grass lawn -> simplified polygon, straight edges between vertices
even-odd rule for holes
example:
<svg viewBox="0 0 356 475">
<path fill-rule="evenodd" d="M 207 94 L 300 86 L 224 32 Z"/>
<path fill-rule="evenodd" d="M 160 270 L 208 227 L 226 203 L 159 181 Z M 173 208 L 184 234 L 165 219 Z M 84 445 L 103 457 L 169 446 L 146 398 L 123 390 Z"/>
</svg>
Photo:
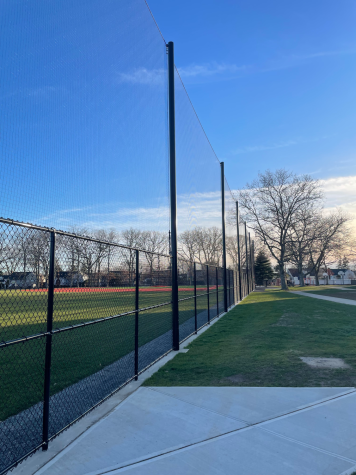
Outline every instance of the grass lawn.
<svg viewBox="0 0 356 475">
<path fill-rule="evenodd" d="M 285 291 L 265 290 L 267 291 L 252 294 L 188 346 L 189 352 L 179 354 L 144 383 L 148 386 L 308 386 L 356 386 L 356 308 L 352 306 L 313 299 Z M 327 369 L 311 368 L 300 360 L 300 356 L 313 357 L 333 357 L 342 358 L 350 365 L 352 369 Z"/>
<path fill-rule="evenodd" d="M 292 285 L 289 289 L 289 290 L 294 292 L 299 291 L 307 292 L 308 291 L 318 291 L 328 289 L 337 289 L 338 286 L 327 285 L 313 286 L 310 285 L 306 286 L 302 286 L 304 287 L 297 286 L 293 287 Z"/>
<path fill-rule="evenodd" d="M 67 331 L 53 335 L 52 354 L 51 395 L 96 372 L 134 350 L 135 315 L 132 314 L 92 325 Z M 0 421 L 43 400 L 45 337 L 0 348 Z M 56 292 L 54 296 L 54 328 L 65 327 L 79 323 L 130 311 L 135 309 L 134 292 L 108 292 L 103 289 L 99 292 Z M 13 339 L 36 334 L 46 330 L 47 292 L 27 292 L 15 290 L 13 291 L 0 291 L 0 341 L 8 341 Z M 139 345 L 141 346 L 172 329 L 171 303 L 167 305 L 139 313 Z M 140 307 L 143 308 L 171 301 L 171 292 L 143 288 L 140 292 Z M 193 316 L 194 300 L 180 302 L 180 319 L 181 323 Z M 193 288 L 184 287 L 179 293 L 180 299 L 193 295 Z M 198 303 L 202 310 L 206 299 L 201 297 Z M 200 292 L 206 291 L 203 287 Z"/>
<path fill-rule="evenodd" d="M 356 290 L 356 286 L 352 285 L 343 285 L 345 286 L 339 285 L 326 285 L 312 286 L 308 285 L 310 286 L 299 287 L 301 286 L 290 287 L 289 290 L 294 291 L 306 291 L 304 292 L 310 291 L 312 292 L 317 291 L 317 292 L 326 290 L 330 290 L 335 291 L 333 290 L 341 291 L 345 291 L 342 289 L 345 289 Z"/>
<path fill-rule="evenodd" d="M 356 300 L 356 286 L 348 286 L 344 288 L 339 288 L 342 286 L 331 286 L 327 285 L 325 286 L 307 286 L 303 288 L 296 288 L 295 290 L 300 291 L 305 290 L 303 291 L 318 295 L 325 296 L 340 298 L 350 300 Z M 289 290 L 294 291 L 294 287 Z"/>
</svg>

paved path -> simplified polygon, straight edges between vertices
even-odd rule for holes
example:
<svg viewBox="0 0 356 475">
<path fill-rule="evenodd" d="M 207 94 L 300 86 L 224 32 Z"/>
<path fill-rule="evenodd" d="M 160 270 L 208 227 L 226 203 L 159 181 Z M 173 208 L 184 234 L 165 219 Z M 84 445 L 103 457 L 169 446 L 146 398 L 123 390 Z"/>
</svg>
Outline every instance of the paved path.
<svg viewBox="0 0 356 475">
<path fill-rule="evenodd" d="M 345 299 L 333 297 L 318 295 L 307 292 L 298 291 L 296 292 L 290 292 L 297 295 L 301 295 L 313 298 L 330 301 L 349 305 L 356 305 L 356 301 L 355 300 Z"/>
<path fill-rule="evenodd" d="M 347 475 L 356 470 L 356 388 L 262 388 L 234 387 L 224 388 L 204 387 L 164 387 L 152 388 L 142 387 L 116 407 L 114 411 L 94 425 L 37 472 L 37 475 L 83 475 L 120 474 L 127 471 L 129 475 L 277 475 Z"/>
</svg>

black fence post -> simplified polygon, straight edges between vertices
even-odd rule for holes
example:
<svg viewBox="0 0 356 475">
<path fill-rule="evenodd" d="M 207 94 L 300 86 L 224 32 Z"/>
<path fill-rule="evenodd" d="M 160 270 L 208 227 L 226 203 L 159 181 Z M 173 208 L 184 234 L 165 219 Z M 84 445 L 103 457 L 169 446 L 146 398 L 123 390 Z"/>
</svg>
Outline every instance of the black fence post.
<svg viewBox="0 0 356 475">
<path fill-rule="evenodd" d="M 253 267 L 252 254 L 251 239 L 250 232 L 249 235 L 249 248 L 250 266 L 250 283 L 251 291 L 254 290 L 254 284 L 253 286 L 254 280 L 253 276 L 254 272 Z"/>
<path fill-rule="evenodd" d="M 43 425 L 42 448 L 44 451 L 48 449 L 49 427 L 49 418 L 50 388 L 51 366 L 52 340 L 53 320 L 54 289 L 55 271 L 55 237 L 56 239 L 55 231 L 52 231 L 50 235 L 49 267 L 48 286 L 47 318 L 47 333 L 46 338 L 45 361 L 44 392 L 43 417 Z"/>
<path fill-rule="evenodd" d="M 223 261 L 223 273 L 224 295 L 224 312 L 227 312 L 227 280 L 226 257 L 226 244 L 225 221 L 225 183 L 224 166 L 224 162 L 221 162 L 221 193 L 222 215 L 222 233 L 223 255 L 222 257 Z"/>
<path fill-rule="evenodd" d="M 194 261 L 194 302 L 195 328 L 195 334 L 197 334 L 197 326 L 198 328 L 197 319 L 197 291 L 196 272 L 196 264 Z"/>
<path fill-rule="evenodd" d="M 172 314 L 173 346 L 173 350 L 179 351 L 179 314 L 178 291 L 178 268 L 177 245 L 177 204 L 176 181 L 176 158 L 175 135 L 175 93 L 174 76 L 175 72 L 174 59 L 174 46 L 173 42 L 169 42 L 167 46 L 168 52 L 168 84 L 169 106 L 169 139 L 170 161 L 170 204 L 171 226 L 171 256 L 172 288 Z"/>
<path fill-rule="evenodd" d="M 255 280 L 255 257 L 254 253 L 255 247 L 255 243 L 253 239 L 252 241 L 252 249 L 251 247 L 252 255 L 252 267 L 253 271 L 252 276 L 254 288 L 255 288 L 256 283 Z"/>
<path fill-rule="evenodd" d="M 229 307 L 231 307 L 231 271 L 229 268 Z"/>
<path fill-rule="evenodd" d="M 241 261 L 240 243 L 239 222 L 239 212 L 238 203 L 236 200 L 236 213 L 237 231 L 237 235 L 238 265 L 238 269 L 239 289 L 239 295 L 238 300 L 242 300 L 242 282 Z"/>
<path fill-rule="evenodd" d="M 235 304 L 235 271 L 233 270 L 231 270 L 232 287 L 232 305 Z"/>
<path fill-rule="evenodd" d="M 209 275 L 209 265 L 206 265 L 207 277 L 207 294 L 208 312 L 208 322 L 210 325 L 210 292 Z"/>
<path fill-rule="evenodd" d="M 247 226 L 245 221 L 245 244 L 246 248 L 245 252 L 246 256 L 246 269 L 247 287 L 247 296 L 250 292 L 250 286 L 249 269 L 249 264 L 248 266 L 249 258 L 249 253 L 247 237 Z"/>
<path fill-rule="evenodd" d="M 218 288 L 219 290 L 218 281 L 218 267 L 216 267 L 216 288 L 217 304 L 217 316 L 218 316 L 220 312 L 219 311 L 219 299 Z"/>
<path fill-rule="evenodd" d="M 235 306 L 236 302 L 236 271 L 232 271 L 232 283 L 233 281 L 232 288 L 232 300 Z"/>
<path fill-rule="evenodd" d="M 135 316 L 135 379 L 137 382 L 138 378 L 139 366 L 138 367 L 139 347 L 139 283 L 140 279 L 139 272 L 139 250 L 136 250 L 136 270 L 135 293 L 135 311 L 136 309 Z"/>
</svg>

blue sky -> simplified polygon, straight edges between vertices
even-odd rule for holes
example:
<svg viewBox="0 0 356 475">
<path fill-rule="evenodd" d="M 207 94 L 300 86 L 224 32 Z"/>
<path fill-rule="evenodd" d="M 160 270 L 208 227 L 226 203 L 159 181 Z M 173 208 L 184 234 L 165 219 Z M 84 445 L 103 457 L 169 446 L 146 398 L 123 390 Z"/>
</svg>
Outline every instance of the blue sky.
<svg viewBox="0 0 356 475">
<path fill-rule="evenodd" d="M 167 230 L 169 221 L 168 205 L 167 78 L 165 45 L 143 0 L 38 0 L 30 2 L 3 0 L 0 21 L 2 47 L 0 73 L 0 126 L 1 194 L 0 216 L 66 229 L 73 226 L 126 228 L 130 226 Z M 176 63 L 187 90 L 217 156 L 225 162 L 226 175 L 231 188 L 238 189 L 266 168 L 284 167 L 325 180 L 330 207 L 347 202 L 351 211 L 355 209 L 356 169 L 355 151 L 356 95 L 356 66 L 355 2 L 346 0 L 337 3 L 329 1 L 185 1 L 150 0 L 149 5 L 165 39 L 174 41 Z M 181 230 L 194 226 L 219 223 L 219 164 L 195 116 L 185 92 L 177 77 L 176 104 L 177 112 L 177 165 L 179 224 Z"/>
<path fill-rule="evenodd" d="M 356 174 L 356 28 L 356 3 L 352 0 L 333 1 L 317 0 L 309 1 L 217 0 L 182 0 L 178 1 L 150 0 L 149 4 L 165 38 L 175 41 L 176 62 L 192 100 L 219 158 L 225 161 L 227 174 L 231 187 L 237 188 L 254 177 L 259 170 L 284 166 L 298 173 L 310 173 L 319 178 L 326 178 Z"/>
</svg>

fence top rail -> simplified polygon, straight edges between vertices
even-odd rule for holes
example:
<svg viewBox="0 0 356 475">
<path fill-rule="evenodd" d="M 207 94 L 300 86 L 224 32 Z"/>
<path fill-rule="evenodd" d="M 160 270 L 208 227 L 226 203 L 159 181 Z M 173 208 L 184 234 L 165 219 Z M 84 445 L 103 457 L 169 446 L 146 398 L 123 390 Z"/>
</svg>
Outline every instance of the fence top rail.
<svg viewBox="0 0 356 475">
<path fill-rule="evenodd" d="M 89 236 L 84 236 L 64 231 L 31 224 L 32 223 L 26 223 L 0 217 L 0 223 L 8 224 L 16 226 L 28 228 L 46 232 L 55 232 L 56 234 L 75 238 L 108 245 L 117 247 L 133 251 L 138 251 L 147 254 L 152 254 L 171 259 L 171 255 L 163 254 L 147 250 L 134 247 L 127 246 L 122 244 L 113 242 L 100 240 Z"/>
</svg>

